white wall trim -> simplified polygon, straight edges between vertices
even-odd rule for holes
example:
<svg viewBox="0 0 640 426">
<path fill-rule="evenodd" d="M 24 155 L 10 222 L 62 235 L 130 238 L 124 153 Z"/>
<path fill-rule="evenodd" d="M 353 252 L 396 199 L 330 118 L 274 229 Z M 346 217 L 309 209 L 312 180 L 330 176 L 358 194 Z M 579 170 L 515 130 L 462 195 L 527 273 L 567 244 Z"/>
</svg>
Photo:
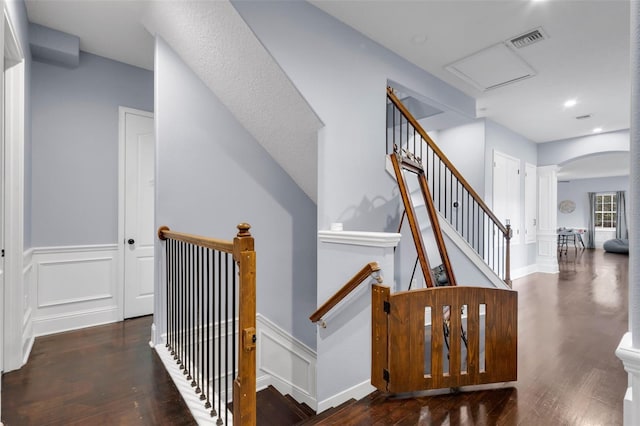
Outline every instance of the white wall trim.
<svg viewBox="0 0 640 426">
<path fill-rule="evenodd" d="M 512 280 L 524 277 L 531 274 L 538 272 L 538 266 L 537 264 L 533 264 L 524 267 L 515 269 L 511 271 L 511 276 Z"/>
<path fill-rule="evenodd" d="M 397 233 L 373 232 L 345 231 L 338 231 L 322 230 L 317 232 L 319 241 L 326 243 L 342 244 L 363 246 L 376 247 L 396 247 L 401 238 L 401 234 Z"/>
<path fill-rule="evenodd" d="M 23 360 L 24 314 L 23 258 L 24 254 L 24 143 L 25 65 L 21 47 L 5 7 L 3 22 L 7 26 L 2 33 L 6 36 L 3 45 L 4 51 L 16 56 L 10 59 L 16 64 L 4 71 L 4 95 L 2 99 L 4 115 L 3 141 L 5 153 L 4 158 L 5 176 L 4 187 L 5 201 L 4 212 L 5 218 L 3 235 L 5 252 L 4 289 L 4 305 L 3 368 L 5 372 L 20 368 Z"/>
<path fill-rule="evenodd" d="M 113 322 L 120 320 L 117 293 L 117 257 L 118 247 L 114 244 L 56 247 L 41 247 L 30 249 L 30 265 L 25 268 L 25 280 L 29 270 L 28 299 L 32 312 L 33 334 L 37 336 L 55 333 Z"/>
<path fill-rule="evenodd" d="M 632 332 L 627 332 L 622 338 L 615 352 L 616 356 L 623 362 L 624 368 L 630 376 L 630 386 L 627 390 L 624 399 L 623 406 L 624 412 L 623 416 L 624 426 L 633 426 L 637 425 L 640 418 L 640 404 L 634 404 L 633 400 L 639 401 L 640 397 L 640 349 L 633 347 L 632 336 Z"/>
<path fill-rule="evenodd" d="M 363 398 L 376 390 L 371 384 L 369 379 L 363 382 L 341 392 L 318 403 L 317 412 L 320 413 L 328 409 L 339 405 L 352 398 L 356 400 Z"/>
<path fill-rule="evenodd" d="M 118 310 L 116 305 L 102 308 L 97 308 L 60 314 L 41 316 L 33 319 L 34 336 L 40 336 L 68 331 L 80 329 L 88 327 L 111 323 L 119 321 L 117 314 Z"/>
<path fill-rule="evenodd" d="M 23 252 L 23 287 L 24 291 L 23 296 L 24 303 L 23 304 L 24 314 L 22 343 L 23 341 L 22 363 L 24 365 L 27 361 L 34 343 L 35 338 L 33 330 L 33 303 L 35 291 L 34 292 L 33 278 L 35 269 L 34 269 L 32 260 L 33 254 L 33 249 L 29 249 Z"/>
<path fill-rule="evenodd" d="M 258 314 L 256 319 L 257 333 L 257 390 L 263 389 L 270 385 L 274 386 L 282 395 L 289 394 L 297 401 L 308 405 L 315 410 L 317 406 L 316 393 L 316 352 L 292 336 L 262 315 Z"/>
<path fill-rule="evenodd" d="M 38 247 L 30 249 L 32 255 L 37 256 L 50 254 L 73 253 L 80 253 L 95 252 L 116 250 L 119 246 L 116 244 L 97 244 L 95 245 L 86 245 L 64 246 L 60 246 Z"/>
</svg>

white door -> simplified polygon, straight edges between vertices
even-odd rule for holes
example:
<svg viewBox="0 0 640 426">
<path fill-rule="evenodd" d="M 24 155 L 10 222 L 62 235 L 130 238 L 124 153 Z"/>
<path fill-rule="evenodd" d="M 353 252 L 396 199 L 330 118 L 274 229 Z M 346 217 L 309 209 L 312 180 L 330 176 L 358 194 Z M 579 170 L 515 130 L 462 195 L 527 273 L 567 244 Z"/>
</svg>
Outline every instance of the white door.
<svg viewBox="0 0 640 426">
<path fill-rule="evenodd" d="M 508 219 L 514 234 L 510 244 L 517 244 L 520 239 L 520 230 L 521 226 L 520 213 L 520 160 L 497 151 L 494 151 L 493 186 L 493 212 L 504 225 Z"/>
<path fill-rule="evenodd" d="M 124 275 L 124 317 L 129 318 L 153 313 L 154 235 L 154 178 L 155 150 L 153 117 L 151 113 L 138 111 L 124 110 L 125 154 L 125 197 L 124 234 L 125 238 Z"/>
</svg>

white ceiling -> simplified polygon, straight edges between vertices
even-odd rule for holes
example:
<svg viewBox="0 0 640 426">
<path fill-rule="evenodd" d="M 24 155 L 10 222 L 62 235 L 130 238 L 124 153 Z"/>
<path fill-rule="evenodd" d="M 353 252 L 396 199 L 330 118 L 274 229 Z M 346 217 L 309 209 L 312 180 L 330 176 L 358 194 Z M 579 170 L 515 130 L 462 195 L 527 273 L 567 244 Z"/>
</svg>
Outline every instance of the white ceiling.
<svg viewBox="0 0 640 426">
<path fill-rule="evenodd" d="M 550 0 L 544 1 L 522 0 L 414 0 L 338 1 L 314 0 L 313 4 L 405 58 L 476 99 L 478 115 L 489 118 L 536 142 L 546 142 L 591 134 L 594 127 L 601 127 L 605 132 L 629 128 L 630 81 L 629 76 L 629 2 L 621 0 Z M 140 23 L 151 1 L 80 0 L 25 0 L 30 21 L 79 36 L 82 50 L 148 69 L 153 69 L 153 39 Z M 549 39 L 515 51 L 537 72 L 535 76 L 506 86 L 483 92 L 446 70 L 446 66 L 477 52 L 541 26 Z M 567 109 L 562 105 L 568 98 L 576 98 L 577 106 Z M 576 116 L 591 114 L 590 119 L 576 120 Z"/>
<path fill-rule="evenodd" d="M 628 176 L 630 170 L 629 157 L 629 153 L 621 152 L 610 152 L 581 158 L 565 163 L 559 167 L 557 174 L 559 180 L 569 180 L 591 178 L 597 178 L 615 176 Z"/>
<path fill-rule="evenodd" d="M 620 0 L 578 1 L 555 0 L 541 1 L 508 0 L 338 1 L 314 0 L 313 4 L 426 70 L 477 99 L 478 115 L 488 117 L 535 142 L 545 142 L 590 134 L 595 127 L 602 127 L 604 132 L 629 128 L 629 2 Z M 550 38 L 516 51 L 538 73 L 534 77 L 483 93 L 444 68 L 450 64 L 497 43 L 502 42 L 541 26 Z M 579 102 L 574 108 L 564 109 L 563 102 L 573 97 Z M 578 120 L 574 117 L 591 113 L 592 119 Z"/>
<path fill-rule="evenodd" d="M 80 40 L 80 49 L 84 51 L 150 70 L 153 70 L 154 52 L 154 39 L 142 25 L 141 20 L 149 6 L 149 1 L 81 0 L 25 0 L 29 21 L 51 28 L 78 36 Z"/>
</svg>

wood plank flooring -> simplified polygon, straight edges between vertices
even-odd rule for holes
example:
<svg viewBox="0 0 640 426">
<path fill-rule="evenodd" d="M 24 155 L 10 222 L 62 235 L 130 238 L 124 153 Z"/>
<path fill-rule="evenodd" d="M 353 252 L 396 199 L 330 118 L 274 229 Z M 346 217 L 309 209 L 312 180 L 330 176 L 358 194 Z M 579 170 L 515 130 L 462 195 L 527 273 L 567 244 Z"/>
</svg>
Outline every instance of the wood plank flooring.
<svg viewBox="0 0 640 426">
<path fill-rule="evenodd" d="M 518 380 L 496 389 L 443 395 L 398 398 L 377 392 L 321 422 L 312 423 L 326 425 L 581 425 L 622 425 L 622 403 L 627 384 L 627 375 L 614 352 L 623 334 L 627 331 L 628 277 L 628 256 L 605 253 L 601 250 L 569 250 L 568 255 L 560 257 L 560 274 L 534 274 L 515 281 L 513 288 L 519 292 Z"/>
<path fill-rule="evenodd" d="M 4 375 L 2 383 L 2 419 L 6 426 L 94 425 L 193 425 L 195 422 L 154 350 L 148 346 L 152 318 L 148 316 L 108 325 L 37 338 L 27 365 L 21 369 Z"/>
<path fill-rule="evenodd" d="M 560 274 L 536 274 L 514 281 L 514 288 L 519 294 L 519 350 L 518 381 L 493 389 L 452 394 L 397 397 L 378 393 L 320 416 L 301 421 L 306 424 L 355 425 L 622 425 L 622 402 L 628 378 L 614 352 L 621 337 L 627 331 L 628 257 L 591 250 L 571 250 L 560 258 Z M 2 397 L 3 420 L 8 425 L 191 425 L 193 420 L 154 352 L 147 345 L 151 319 L 146 317 L 105 326 L 36 339 L 29 363 L 21 370 L 4 375 Z M 297 409 L 270 399 L 268 409 L 258 406 L 258 424 L 283 426 L 296 423 L 300 418 L 285 412 L 275 415 L 273 410 Z"/>
</svg>

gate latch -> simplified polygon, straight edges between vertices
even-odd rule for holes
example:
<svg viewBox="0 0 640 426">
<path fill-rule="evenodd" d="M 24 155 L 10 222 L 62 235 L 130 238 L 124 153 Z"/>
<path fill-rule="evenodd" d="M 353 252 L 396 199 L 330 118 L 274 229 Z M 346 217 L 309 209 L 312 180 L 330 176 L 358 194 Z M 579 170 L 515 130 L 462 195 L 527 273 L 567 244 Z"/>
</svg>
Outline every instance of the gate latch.
<svg viewBox="0 0 640 426">
<path fill-rule="evenodd" d="M 251 328 L 244 329 L 243 332 L 243 346 L 245 351 L 250 351 L 255 349 L 256 347 L 256 331 L 254 327 L 249 327 Z"/>
</svg>

